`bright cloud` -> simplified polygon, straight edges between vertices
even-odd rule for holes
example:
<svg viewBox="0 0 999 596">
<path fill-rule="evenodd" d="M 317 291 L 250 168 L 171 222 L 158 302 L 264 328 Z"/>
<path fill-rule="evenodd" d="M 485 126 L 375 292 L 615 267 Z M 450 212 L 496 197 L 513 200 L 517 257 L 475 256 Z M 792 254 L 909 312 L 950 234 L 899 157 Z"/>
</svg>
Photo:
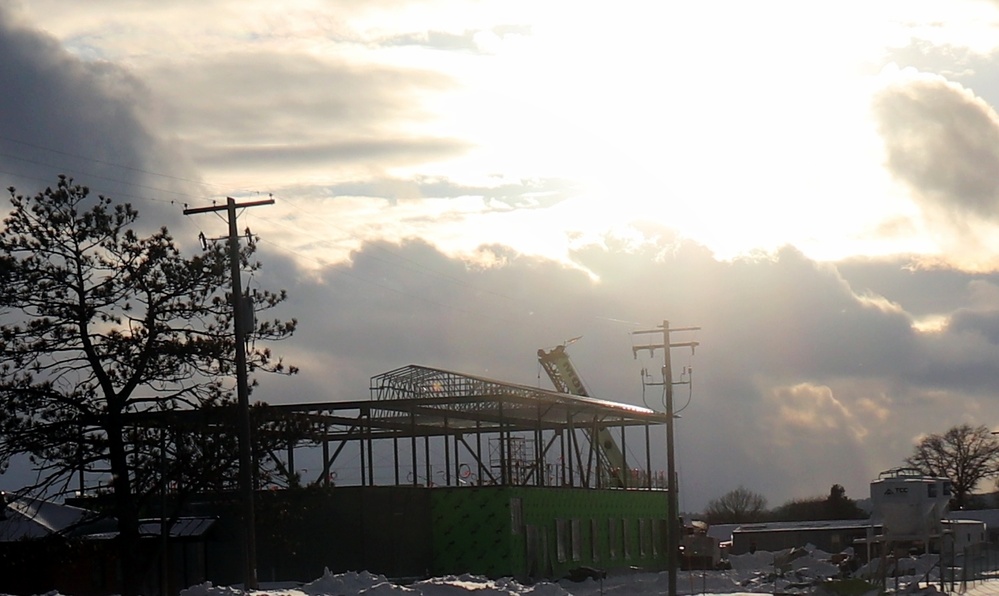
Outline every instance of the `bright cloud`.
<svg viewBox="0 0 999 596">
<path fill-rule="evenodd" d="M 839 431 L 850 436 L 854 440 L 861 440 L 867 432 L 856 420 L 848 407 L 835 398 L 831 389 L 827 386 L 802 383 L 791 387 L 779 387 L 772 390 L 768 400 L 775 409 L 774 430 L 779 432 L 778 444 L 788 447 L 816 437 L 828 437 L 830 431 Z"/>
<path fill-rule="evenodd" d="M 43 0 L 20 7 L 25 22 L 41 23 L 81 58 L 123 63 L 151 87 L 171 133 L 188 147 L 206 182 L 223 195 L 249 190 L 309 201 L 295 189 L 371 181 L 418 183 L 422 179 L 446 179 L 459 186 L 484 187 L 502 180 L 569 180 L 574 216 L 547 206 L 527 214 L 552 239 L 545 242 L 504 224 L 518 218 L 499 212 L 472 213 L 453 200 L 455 218 L 469 217 L 470 242 L 485 228 L 514 249 L 564 260 L 566 238 L 599 237 L 601 232 L 642 222 L 666 224 L 725 258 L 791 243 L 815 258 L 831 260 L 859 254 L 960 252 L 960 247 L 939 235 L 916 206 L 931 188 L 898 185 L 898 128 L 886 123 L 899 82 L 878 74 L 900 48 L 919 43 L 989 54 L 987 18 L 997 10 L 983 3 L 884 3 L 849 2 L 828 8 L 776 0 L 752 5 L 723 1 L 672 6 L 630 1 L 616 5 L 612 15 L 603 7 L 556 2 L 372 2 L 329 6 L 304 0 L 290 3 L 179 2 L 155 7 L 121 1 L 81 14 L 61 9 L 59 0 Z M 429 216 L 438 211 L 431 188 L 418 189 Z M 469 256 L 468 242 L 450 241 L 439 246 Z M 992 256 L 999 248 L 983 239 L 975 248 Z M 994 259 L 980 255 L 972 265 L 981 269 Z M 294 252 L 311 254 L 310 243 L 296 243 Z M 937 151 L 949 151 L 951 140 L 939 138 Z"/>
</svg>

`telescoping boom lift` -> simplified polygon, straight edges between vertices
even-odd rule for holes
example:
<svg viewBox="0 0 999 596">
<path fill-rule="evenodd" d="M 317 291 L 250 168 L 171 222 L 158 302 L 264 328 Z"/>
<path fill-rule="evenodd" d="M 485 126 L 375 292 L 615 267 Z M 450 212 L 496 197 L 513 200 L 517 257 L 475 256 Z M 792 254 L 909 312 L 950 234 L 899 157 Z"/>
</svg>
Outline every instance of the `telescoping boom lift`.
<svg viewBox="0 0 999 596">
<path fill-rule="evenodd" d="M 566 344 L 562 344 L 548 351 L 538 349 L 538 360 L 557 390 L 562 393 L 588 397 L 589 395 L 581 379 L 575 370 L 565 350 Z M 624 476 L 627 472 L 624 457 L 610 431 L 605 428 L 601 427 L 596 430 L 596 437 L 593 436 L 593 430 L 588 428 L 584 429 L 588 439 L 592 442 L 596 442 L 599 456 L 602 460 L 615 486 L 620 487 L 625 487 Z"/>
</svg>

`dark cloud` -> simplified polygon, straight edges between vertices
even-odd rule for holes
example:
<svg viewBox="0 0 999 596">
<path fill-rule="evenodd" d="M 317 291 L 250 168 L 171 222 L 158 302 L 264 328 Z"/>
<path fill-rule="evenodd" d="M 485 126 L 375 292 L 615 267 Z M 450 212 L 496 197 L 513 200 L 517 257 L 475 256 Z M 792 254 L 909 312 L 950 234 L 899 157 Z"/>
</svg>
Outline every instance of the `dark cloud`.
<svg viewBox="0 0 999 596">
<path fill-rule="evenodd" d="M 206 166 L 236 166 L 240 168 L 279 168 L 324 165 L 334 168 L 345 164 L 390 163 L 397 165 L 424 163 L 461 154 L 471 146 L 467 143 L 454 139 L 425 137 L 421 138 L 387 138 L 377 137 L 317 143 L 297 142 L 287 138 L 284 143 L 260 145 L 211 147 L 194 153 L 199 162 Z"/>
<path fill-rule="evenodd" d="M 969 218 L 999 221 L 999 182 L 993 173 L 999 169 L 999 125 L 994 110 L 968 90 L 941 78 L 924 76 L 893 85 L 882 91 L 875 101 L 874 109 L 886 147 L 888 166 L 894 175 L 911 187 L 915 197 L 936 216 L 944 215 L 959 223 Z"/>
<path fill-rule="evenodd" d="M 776 505 L 789 498 L 824 495 L 833 483 L 843 484 L 854 498 L 866 497 L 867 483 L 882 470 L 901 465 L 918 433 L 943 431 L 973 410 L 984 419 L 999 415 L 999 404 L 988 388 L 999 382 L 999 347 L 983 339 L 983 323 L 958 312 L 974 305 L 960 287 L 977 282 L 973 275 L 951 280 L 952 292 L 940 292 L 939 313 L 955 316 L 952 327 L 931 334 L 913 331 L 910 314 L 880 299 L 875 291 L 930 291 L 940 278 L 932 272 L 910 270 L 880 285 L 862 282 L 856 267 L 843 276 L 834 266 L 818 264 L 787 248 L 774 257 L 717 263 L 702 246 L 665 243 L 638 253 L 596 248 L 574 254 L 579 263 L 600 277 L 596 280 L 578 270 L 505 251 L 503 267 L 471 269 L 418 241 L 400 245 L 366 244 L 350 264 L 324 269 L 315 281 L 300 281 L 287 272 L 294 267 L 277 257 L 275 267 L 293 298 L 282 310 L 303 322 L 297 337 L 275 349 L 303 368 L 297 379 L 264 379 L 255 397 L 273 401 L 314 401 L 366 399 L 369 377 L 409 364 L 419 364 L 532 385 L 550 386 L 536 362 L 536 350 L 582 335 L 569 352 L 594 396 L 662 409 L 661 389 L 641 389 L 641 367 L 657 374 L 663 353 L 632 355 L 632 331 L 653 328 L 667 318 L 672 326 L 700 326 L 701 330 L 681 337 L 701 342 L 696 352 L 674 350 L 674 368 L 692 367 L 694 383 L 677 387 L 676 404 L 685 408 L 677 427 L 684 505 L 694 509 L 742 483 L 765 494 Z M 902 260 L 883 264 L 883 271 L 904 270 Z M 663 451 L 657 451 L 655 466 L 665 466 Z M 273 269 L 264 254 L 265 270 Z"/>
<path fill-rule="evenodd" d="M 949 312 L 954 305 L 967 299 L 968 274 L 952 269 L 921 267 L 916 259 L 911 260 L 899 256 L 891 258 L 853 258 L 837 264 L 837 269 L 856 294 L 869 293 L 880 296 L 897 304 L 913 317 L 931 316 Z M 985 276 L 979 275 L 974 279 L 991 279 L 999 281 L 999 277 L 992 275 Z"/>
<path fill-rule="evenodd" d="M 992 346 L 999 346 L 999 306 L 986 311 L 969 309 L 961 309 L 953 315 L 948 326 L 948 331 L 957 334 L 969 334 L 981 337 Z"/>
<path fill-rule="evenodd" d="M 258 170 L 264 161 L 276 168 L 287 168 L 290 164 L 311 165 L 326 162 L 332 166 L 365 161 L 379 164 L 379 168 L 437 160 L 467 151 L 467 143 L 457 139 L 400 134 L 399 128 L 426 115 L 415 95 L 448 89 L 455 83 L 443 75 L 429 71 L 368 65 L 360 66 L 298 54 L 235 52 L 206 55 L 196 68 L 176 63 L 164 63 L 145 72 L 146 78 L 173 107 L 168 125 L 191 144 L 193 155 L 214 165 Z"/>
<path fill-rule="evenodd" d="M 179 124 L 203 126 L 208 132 L 241 133 L 265 139 L 270 135 L 282 135 L 300 125 L 298 133 L 305 136 L 336 131 L 379 130 L 392 127 L 390 122 L 418 113 L 418 108 L 407 94 L 425 90 L 451 88 L 454 83 L 440 73 L 417 69 L 401 69 L 372 65 L 354 65 L 335 59 L 321 59 L 307 55 L 249 51 L 205 55 L 194 69 L 185 64 L 169 63 L 149 71 L 150 79 L 168 80 L 175 88 L 174 99 L 182 108 L 199 108 L 188 116 L 189 109 L 180 109 L 176 113 L 195 120 Z M 261 122 L 259 116 L 272 110 L 273 123 Z"/>
<path fill-rule="evenodd" d="M 56 182 L 57 174 L 66 174 L 98 193 L 139 204 L 146 215 L 142 220 L 155 227 L 177 220 L 181 210 L 170 201 L 181 203 L 193 200 L 199 193 L 192 171 L 170 146 L 153 132 L 152 113 L 148 108 L 155 102 L 147 89 L 124 69 L 105 63 L 84 62 L 70 55 L 54 39 L 19 25 L 5 7 L 0 6 L 0 104 L 0 174 L 5 186 L 15 186 L 21 194 L 32 194 Z"/>
</svg>

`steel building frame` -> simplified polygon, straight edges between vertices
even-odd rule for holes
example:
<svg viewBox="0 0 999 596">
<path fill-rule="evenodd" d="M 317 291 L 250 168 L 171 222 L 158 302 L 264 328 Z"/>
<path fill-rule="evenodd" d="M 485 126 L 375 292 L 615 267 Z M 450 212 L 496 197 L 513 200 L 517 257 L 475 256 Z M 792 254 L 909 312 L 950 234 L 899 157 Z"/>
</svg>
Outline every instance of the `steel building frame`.
<svg viewBox="0 0 999 596">
<path fill-rule="evenodd" d="M 279 433 L 277 443 L 286 445 L 285 453 L 269 452 L 279 477 L 270 480 L 277 487 L 303 483 L 330 486 L 336 484 L 454 486 L 482 485 L 605 488 L 612 486 L 610 471 L 601 469 L 600 446 L 586 437 L 599 435 L 594 430 L 605 427 L 616 433 L 621 451 L 642 453 L 626 463 L 625 488 L 665 489 L 665 474 L 652 471 L 651 426 L 667 424 L 666 414 L 642 407 L 581 396 L 411 364 L 370 378 L 370 400 L 268 405 L 253 408 L 254 433 Z M 165 412 L 139 415 L 142 425 L 199 428 L 203 432 L 232 432 L 228 409 L 208 415 L 198 411 Z M 296 477 L 296 451 L 321 448 L 321 471 L 312 479 Z M 334 464 L 342 469 L 348 453 L 355 453 L 353 480 L 334 478 Z M 391 457 L 391 478 L 375 478 L 376 451 L 380 459 Z M 626 428 L 641 427 L 644 437 L 626 438 Z"/>
<path fill-rule="evenodd" d="M 376 442 L 392 442 L 393 484 L 422 484 L 432 484 L 430 441 L 438 437 L 444 444 L 442 485 L 473 484 L 606 487 L 607 470 L 601 470 L 600 446 L 587 440 L 585 430 L 608 428 L 619 430 L 622 450 L 627 448 L 625 427 L 644 428 L 644 461 L 628 462 L 627 488 L 660 488 L 664 481 L 652 471 L 649 427 L 667 423 L 666 415 L 646 408 L 604 400 L 578 396 L 418 365 L 410 365 L 371 377 L 369 401 L 330 402 L 315 404 L 270 405 L 266 410 L 283 418 L 306 417 L 311 429 L 302 439 L 323 446 L 323 468 L 315 482 L 331 484 L 331 468 L 348 444 L 356 443 L 360 458 L 360 485 L 375 485 L 374 460 Z M 303 441 L 298 439 L 289 445 L 286 470 L 294 470 L 294 451 Z M 552 459 L 556 460 L 557 481 L 553 483 L 550 472 Z M 400 445 L 408 443 L 408 462 L 402 459 Z M 484 449 L 484 439 L 490 455 Z"/>
</svg>

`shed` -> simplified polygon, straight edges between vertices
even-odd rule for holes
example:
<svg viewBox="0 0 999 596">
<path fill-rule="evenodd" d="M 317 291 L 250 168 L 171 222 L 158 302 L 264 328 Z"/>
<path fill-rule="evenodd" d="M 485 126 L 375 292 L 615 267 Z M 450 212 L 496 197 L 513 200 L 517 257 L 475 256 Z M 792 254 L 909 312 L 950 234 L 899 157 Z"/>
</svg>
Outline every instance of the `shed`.
<svg viewBox="0 0 999 596">
<path fill-rule="evenodd" d="M 742 525 L 733 531 L 730 554 L 746 554 L 757 550 L 770 551 L 777 551 L 811 544 L 829 553 L 837 553 L 853 545 L 855 540 L 865 538 L 871 526 L 869 520 L 826 520 L 820 521 L 772 522 Z"/>
</svg>

